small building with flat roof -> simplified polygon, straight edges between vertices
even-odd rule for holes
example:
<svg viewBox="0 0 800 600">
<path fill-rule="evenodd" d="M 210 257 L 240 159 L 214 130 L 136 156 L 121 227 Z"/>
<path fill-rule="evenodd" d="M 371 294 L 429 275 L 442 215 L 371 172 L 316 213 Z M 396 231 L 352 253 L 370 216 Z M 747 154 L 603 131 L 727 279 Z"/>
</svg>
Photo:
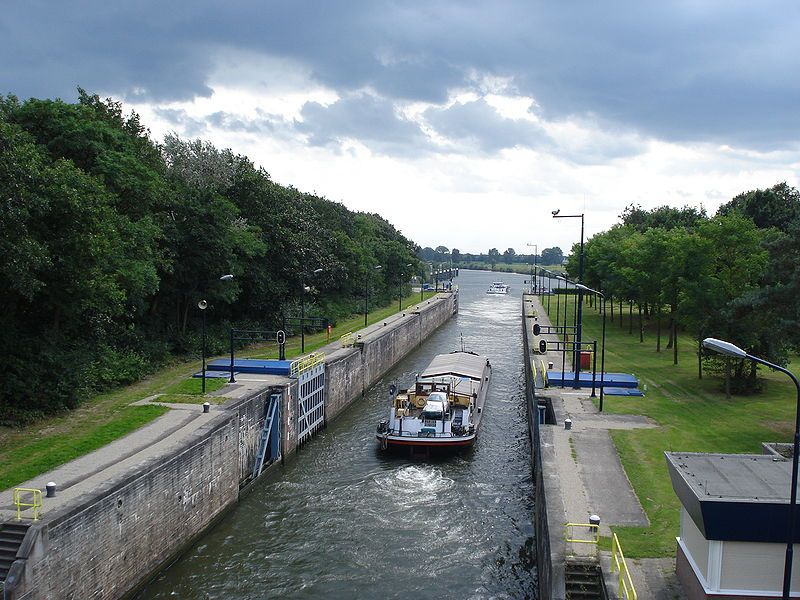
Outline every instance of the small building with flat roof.
<svg viewBox="0 0 800 600">
<path fill-rule="evenodd" d="M 680 518 L 680 535 L 677 539 L 676 572 L 689 599 L 743 600 L 748 599 L 781 598 L 786 545 L 788 541 L 789 506 L 792 462 L 778 456 L 668 452 L 665 455 L 673 488 L 681 503 Z M 794 562 L 792 572 L 792 597 L 800 597 L 800 555 Z M 799 527 L 795 526 L 793 540 L 795 544 L 800 543 Z"/>
</svg>

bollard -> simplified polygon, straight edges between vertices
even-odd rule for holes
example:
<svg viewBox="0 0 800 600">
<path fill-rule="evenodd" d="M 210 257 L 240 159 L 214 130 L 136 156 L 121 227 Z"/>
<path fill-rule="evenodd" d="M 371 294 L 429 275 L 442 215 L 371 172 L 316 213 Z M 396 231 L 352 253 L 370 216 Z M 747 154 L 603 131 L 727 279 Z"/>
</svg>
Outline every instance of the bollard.
<svg viewBox="0 0 800 600">
<path fill-rule="evenodd" d="M 204 402 L 203 405 L 203 413 L 209 413 L 210 411 L 210 403 L 208 402 Z"/>
<path fill-rule="evenodd" d="M 599 526 L 600 524 L 600 518 L 598 515 L 594 514 L 589 517 L 589 524 Z"/>
<path fill-rule="evenodd" d="M 554 362 L 550 361 L 548 363 L 548 370 L 552 370 L 553 368 L 553 363 Z"/>
<path fill-rule="evenodd" d="M 571 427 L 572 423 L 571 419 L 567 418 L 564 422 L 564 429 L 567 430 L 571 430 Z"/>
<path fill-rule="evenodd" d="M 51 498 L 55 497 L 56 495 L 56 487 L 57 487 L 55 482 L 48 482 L 46 485 L 46 497 Z"/>
</svg>

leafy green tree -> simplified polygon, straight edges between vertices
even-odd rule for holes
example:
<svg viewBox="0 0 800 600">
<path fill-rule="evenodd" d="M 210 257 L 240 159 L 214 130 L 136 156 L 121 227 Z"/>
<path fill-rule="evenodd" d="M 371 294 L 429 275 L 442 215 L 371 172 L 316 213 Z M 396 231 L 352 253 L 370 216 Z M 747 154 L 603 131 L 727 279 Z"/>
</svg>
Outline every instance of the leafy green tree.
<svg viewBox="0 0 800 600">
<path fill-rule="evenodd" d="M 541 257 L 543 265 L 561 265 L 563 261 L 564 257 L 563 252 L 559 247 L 551 247 L 544 249 L 541 253 Z"/>
<path fill-rule="evenodd" d="M 516 252 L 513 248 L 509 248 L 503 252 L 503 259 L 505 263 L 509 264 L 513 263 L 516 256 Z"/>
</svg>

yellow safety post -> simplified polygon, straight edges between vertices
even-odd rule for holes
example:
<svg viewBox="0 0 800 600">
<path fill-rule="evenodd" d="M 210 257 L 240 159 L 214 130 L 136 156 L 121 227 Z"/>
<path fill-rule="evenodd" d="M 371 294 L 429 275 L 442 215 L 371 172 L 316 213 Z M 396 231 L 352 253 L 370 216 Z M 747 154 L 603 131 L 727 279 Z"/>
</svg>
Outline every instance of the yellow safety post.
<svg viewBox="0 0 800 600">
<path fill-rule="evenodd" d="M 15 488 L 13 492 L 13 502 L 17 510 L 17 520 L 22 520 L 22 511 L 33 508 L 33 520 L 37 520 L 41 514 L 42 504 L 42 495 L 41 490 L 29 488 Z"/>
<path fill-rule="evenodd" d="M 618 595 L 625 600 L 639 600 L 624 556 L 616 534 L 613 534 L 612 547 L 611 572 L 618 572 Z"/>
<path fill-rule="evenodd" d="M 355 341 L 354 336 L 352 332 L 348 332 L 340 337 L 340 341 L 341 347 L 349 347 L 353 346 Z"/>
</svg>

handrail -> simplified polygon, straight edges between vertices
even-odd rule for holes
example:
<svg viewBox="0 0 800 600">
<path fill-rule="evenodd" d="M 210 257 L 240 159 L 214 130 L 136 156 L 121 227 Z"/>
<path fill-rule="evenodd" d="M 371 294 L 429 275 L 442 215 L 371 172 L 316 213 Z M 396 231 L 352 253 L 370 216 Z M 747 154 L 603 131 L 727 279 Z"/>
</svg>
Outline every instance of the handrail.
<svg viewBox="0 0 800 600">
<path fill-rule="evenodd" d="M 619 571 L 618 584 L 618 595 L 625 600 L 638 600 L 638 596 L 636 591 L 624 556 L 616 534 L 613 534 L 612 549 L 611 572 Z"/>
<path fill-rule="evenodd" d="M 549 382 L 548 371 L 546 367 L 545 368 L 544 360 L 540 358 L 541 371 L 542 369 L 543 377 L 543 383 L 545 388 L 549 388 Z"/>
<path fill-rule="evenodd" d="M 566 541 L 572 543 L 584 543 L 597 545 L 599 541 L 599 525 L 594 524 L 572 523 L 566 523 L 565 528 Z M 572 530 L 575 527 L 583 527 L 589 529 L 592 534 L 592 539 L 588 539 L 574 538 Z"/>
<path fill-rule="evenodd" d="M 33 508 L 33 521 L 37 520 L 41 514 L 42 502 L 42 495 L 41 490 L 30 488 L 14 488 L 13 495 L 13 502 L 17 510 L 17 520 L 22 520 L 22 511 Z M 30 502 L 26 502 L 22 495 L 31 493 Z"/>
<path fill-rule="evenodd" d="M 320 364 L 325 362 L 325 354 L 314 352 L 293 361 L 290 365 L 290 377 L 297 377 L 302 373 Z"/>
<path fill-rule="evenodd" d="M 341 347 L 352 347 L 355 342 L 355 338 L 352 332 L 348 332 L 340 337 L 340 343 Z"/>
</svg>

